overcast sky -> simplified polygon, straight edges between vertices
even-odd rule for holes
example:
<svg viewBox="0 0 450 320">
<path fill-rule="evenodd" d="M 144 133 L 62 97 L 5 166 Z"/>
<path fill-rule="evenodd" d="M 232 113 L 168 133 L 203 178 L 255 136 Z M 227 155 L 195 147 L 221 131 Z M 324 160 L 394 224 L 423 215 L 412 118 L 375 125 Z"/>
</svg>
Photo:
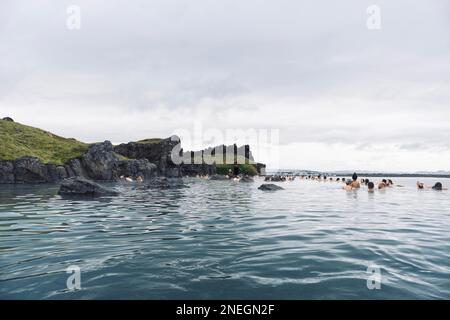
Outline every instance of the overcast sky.
<svg viewBox="0 0 450 320">
<path fill-rule="evenodd" d="M 271 155 L 253 150 L 257 159 L 282 168 L 302 168 L 324 170 L 380 170 L 389 171 L 450 170 L 450 2 L 446 0 L 414 1 L 367 1 L 231 0 L 91 1 L 0 0 L 0 116 L 12 116 L 16 121 L 87 142 L 110 140 L 115 143 L 153 137 L 167 137 L 180 129 L 185 131 L 200 126 L 205 130 L 214 128 L 223 133 L 227 129 L 279 130 L 279 156 L 278 164 Z M 374 4 L 380 8 L 381 29 L 371 30 L 367 28 L 367 8 Z M 67 25 L 69 5 L 80 7 L 80 29 L 70 30 Z"/>
</svg>

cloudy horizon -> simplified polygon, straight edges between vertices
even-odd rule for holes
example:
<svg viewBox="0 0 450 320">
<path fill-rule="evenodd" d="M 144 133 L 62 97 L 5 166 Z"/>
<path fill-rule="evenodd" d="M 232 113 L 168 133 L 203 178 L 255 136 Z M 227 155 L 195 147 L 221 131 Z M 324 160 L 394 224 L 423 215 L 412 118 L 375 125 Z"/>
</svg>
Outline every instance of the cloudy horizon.
<svg viewBox="0 0 450 320">
<path fill-rule="evenodd" d="M 229 129 L 279 130 L 279 162 L 271 168 L 295 168 L 328 171 L 344 170 L 397 171 L 404 172 L 450 170 L 450 76 L 450 3 L 444 0 L 420 1 L 365 1 L 349 0 L 336 3 L 329 1 L 210 1 L 85 1 L 3 1 L 0 6 L 0 117 L 9 116 L 21 123 L 41 128 L 59 135 L 89 142 L 108 140 L 117 143 L 155 137 L 168 137 L 179 130 L 191 130 L 196 125 L 222 132 Z M 367 8 L 375 4 L 380 10 L 380 29 L 369 29 Z M 80 29 L 68 29 L 68 9 L 72 4 L 80 9 Z M 256 160 L 271 163 L 266 155 L 254 151 Z"/>
</svg>

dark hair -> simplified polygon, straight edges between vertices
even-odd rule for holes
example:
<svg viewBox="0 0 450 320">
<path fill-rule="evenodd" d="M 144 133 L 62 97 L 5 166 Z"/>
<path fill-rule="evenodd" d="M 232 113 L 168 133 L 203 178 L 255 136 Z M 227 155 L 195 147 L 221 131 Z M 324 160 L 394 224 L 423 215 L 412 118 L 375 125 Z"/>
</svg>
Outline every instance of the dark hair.
<svg viewBox="0 0 450 320">
<path fill-rule="evenodd" d="M 383 183 L 387 184 L 387 180 L 385 179 L 382 180 Z"/>
<path fill-rule="evenodd" d="M 342 181 L 345 182 L 347 180 L 344 178 L 342 178 Z"/>
<path fill-rule="evenodd" d="M 438 182 L 433 186 L 433 189 L 438 190 L 442 190 L 442 183 Z"/>
<path fill-rule="evenodd" d="M 370 181 L 369 179 L 365 179 L 365 185 L 367 185 L 371 182 Z"/>
<path fill-rule="evenodd" d="M 336 181 L 340 181 L 340 178 L 337 178 Z"/>
<path fill-rule="evenodd" d="M 356 173 L 356 171 L 352 176 L 353 181 L 356 181 L 358 177 Z"/>
<path fill-rule="evenodd" d="M 370 189 L 374 189 L 374 187 L 375 187 L 373 182 L 368 182 L 368 188 Z"/>
<path fill-rule="evenodd" d="M 351 185 L 351 181 L 349 179 L 346 183 L 347 187 L 349 185 Z"/>
<path fill-rule="evenodd" d="M 389 184 L 393 184 L 393 181 L 390 179 L 388 179 Z"/>
</svg>

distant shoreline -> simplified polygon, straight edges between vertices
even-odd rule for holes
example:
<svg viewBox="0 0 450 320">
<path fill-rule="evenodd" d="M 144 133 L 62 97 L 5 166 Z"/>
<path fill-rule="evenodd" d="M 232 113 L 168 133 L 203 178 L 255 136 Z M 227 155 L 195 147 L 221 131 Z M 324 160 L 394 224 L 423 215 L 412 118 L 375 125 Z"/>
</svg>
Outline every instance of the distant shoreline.
<svg viewBox="0 0 450 320">
<path fill-rule="evenodd" d="M 450 174 L 425 173 L 374 173 L 360 172 L 356 171 L 359 177 L 396 177 L 400 178 L 404 177 L 417 178 L 450 178 Z M 277 170 L 273 171 L 268 171 L 266 175 L 275 174 L 279 174 L 302 175 L 319 175 L 317 174 L 326 175 L 332 177 L 332 176 L 341 177 L 349 177 L 353 174 L 349 172 L 341 173 L 312 171 L 306 170 Z"/>
</svg>

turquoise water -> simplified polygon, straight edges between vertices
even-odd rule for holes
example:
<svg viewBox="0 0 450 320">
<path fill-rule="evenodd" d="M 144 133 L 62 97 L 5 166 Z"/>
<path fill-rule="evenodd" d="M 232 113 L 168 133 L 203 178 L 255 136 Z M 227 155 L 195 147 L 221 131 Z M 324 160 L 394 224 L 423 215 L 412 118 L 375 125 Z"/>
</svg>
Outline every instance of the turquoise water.
<svg viewBox="0 0 450 320">
<path fill-rule="evenodd" d="M 209 181 L 192 178 L 184 180 L 191 188 L 175 190 L 145 190 L 132 185 L 111 185 L 121 192 L 122 196 L 88 201 L 63 199 L 56 195 L 57 186 L 0 186 L 0 299 L 212 299 L 450 299 L 450 191 L 437 192 L 430 190 L 419 191 L 414 187 L 416 179 L 394 179 L 404 186 L 370 194 L 364 189 L 354 192 L 341 190 L 342 185 L 328 182 L 297 181 L 280 183 L 286 190 L 269 193 L 256 190 L 263 180 L 247 184 L 228 181 Z M 70 264 L 80 266 L 82 289 L 73 291 L 66 288 L 67 268 Z M 381 274 L 380 290 L 368 290 L 368 266 L 378 266 Z M 439 179 L 448 187 L 450 181 Z"/>
</svg>

